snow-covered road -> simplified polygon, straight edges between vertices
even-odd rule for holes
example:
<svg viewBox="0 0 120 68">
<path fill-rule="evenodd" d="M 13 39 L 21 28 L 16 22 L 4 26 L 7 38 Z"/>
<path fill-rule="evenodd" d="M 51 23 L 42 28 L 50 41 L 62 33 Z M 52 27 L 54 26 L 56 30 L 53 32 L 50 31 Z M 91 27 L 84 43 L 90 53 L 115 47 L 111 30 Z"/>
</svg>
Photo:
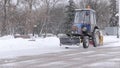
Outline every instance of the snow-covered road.
<svg viewBox="0 0 120 68">
<path fill-rule="evenodd" d="M 40 55 L 26 56 L 18 57 L 10 59 L 1 59 L 0 62 L 0 68 L 120 68 L 120 47 L 99 47 L 95 48 L 91 47 L 89 49 L 77 48 L 71 48 L 70 50 L 68 49 L 70 51 L 65 51 L 53 53 L 41 54 Z"/>
</svg>

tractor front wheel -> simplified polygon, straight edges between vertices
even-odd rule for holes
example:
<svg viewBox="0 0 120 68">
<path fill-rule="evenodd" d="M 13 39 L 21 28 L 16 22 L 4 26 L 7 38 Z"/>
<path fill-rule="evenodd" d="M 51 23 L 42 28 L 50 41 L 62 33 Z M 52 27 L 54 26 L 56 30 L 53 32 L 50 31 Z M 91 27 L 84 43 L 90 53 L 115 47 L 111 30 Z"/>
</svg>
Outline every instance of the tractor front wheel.
<svg viewBox="0 0 120 68">
<path fill-rule="evenodd" d="M 89 37 L 88 36 L 84 36 L 83 39 L 83 48 L 88 48 L 89 46 Z"/>
</svg>

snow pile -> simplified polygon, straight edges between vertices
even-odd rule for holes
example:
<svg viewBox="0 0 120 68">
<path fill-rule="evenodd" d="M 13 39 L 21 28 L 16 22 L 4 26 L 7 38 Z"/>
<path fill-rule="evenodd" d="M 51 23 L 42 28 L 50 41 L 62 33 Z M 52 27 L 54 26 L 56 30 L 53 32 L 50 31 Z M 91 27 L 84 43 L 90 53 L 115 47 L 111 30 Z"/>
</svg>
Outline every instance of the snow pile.
<svg viewBox="0 0 120 68">
<path fill-rule="evenodd" d="M 17 50 L 26 49 L 39 48 L 47 47 L 58 46 L 59 44 L 59 39 L 55 37 L 51 37 L 42 39 L 43 38 L 38 38 L 34 41 L 29 41 L 29 39 L 16 38 L 16 39 L 13 38 L 9 36 L 7 37 L 2 38 L 3 40 L 0 39 L 0 53 L 2 51 L 6 51 Z"/>
<path fill-rule="evenodd" d="M 59 43 L 60 45 L 59 39 L 57 37 L 53 37 L 41 38 L 36 38 L 35 41 L 29 41 L 32 39 L 25 39 L 19 38 L 15 38 L 11 36 L 4 36 L 6 37 L 1 37 L 0 40 L 0 58 L 10 58 L 11 57 L 12 58 L 13 57 L 27 55 L 33 55 L 46 53 L 57 52 L 61 51 L 65 51 L 65 49 L 61 48 L 60 49 Z"/>
<path fill-rule="evenodd" d="M 104 41 L 103 45 L 105 45 L 102 47 L 115 47 L 120 46 L 120 38 L 117 38 L 117 36 L 104 36 Z"/>
<path fill-rule="evenodd" d="M 7 39 L 13 39 L 14 37 L 10 35 L 2 37 L 0 37 L 0 40 L 7 40 L 5 39 L 9 40 Z"/>
</svg>

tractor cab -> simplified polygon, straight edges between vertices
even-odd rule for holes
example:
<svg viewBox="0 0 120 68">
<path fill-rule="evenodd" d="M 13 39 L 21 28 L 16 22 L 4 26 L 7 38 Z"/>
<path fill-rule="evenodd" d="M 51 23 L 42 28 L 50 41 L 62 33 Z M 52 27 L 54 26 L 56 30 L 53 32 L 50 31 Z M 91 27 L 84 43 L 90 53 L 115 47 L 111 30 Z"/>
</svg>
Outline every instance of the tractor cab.
<svg viewBox="0 0 120 68">
<path fill-rule="evenodd" d="M 93 30 L 96 25 L 96 20 L 95 11 L 91 9 L 82 9 L 84 10 L 77 9 L 75 13 L 74 24 L 73 22 L 72 31 L 72 35 L 79 36 L 84 35 L 88 35 L 88 32 L 90 34 Z"/>
</svg>

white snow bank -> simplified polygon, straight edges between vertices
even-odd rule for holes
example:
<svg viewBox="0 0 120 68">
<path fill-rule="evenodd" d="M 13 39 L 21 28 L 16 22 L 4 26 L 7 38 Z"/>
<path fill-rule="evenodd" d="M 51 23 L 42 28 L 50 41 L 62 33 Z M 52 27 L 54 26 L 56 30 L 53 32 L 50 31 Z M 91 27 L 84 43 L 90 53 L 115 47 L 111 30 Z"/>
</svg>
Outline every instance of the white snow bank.
<svg viewBox="0 0 120 68">
<path fill-rule="evenodd" d="M 14 39 L 14 38 L 9 37 L 7 38 L 2 39 L 4 40 L 0 40 L 0 52 L 3 51 L 8 51 L 15 50 L 26 49 L 37 48 L 41 48 L 46 47 L 47 48 L 48 47 L 57 46 L 58 48 L 59 44 L 59 39 L 55 37 L 51 37 L 42 39 L 43 38 L 38 38 L 34 41 L 30 41 L 30 39 L 26 39 L 18 38 Z"/>
<path fill-rule="evenodd" d="M 31 55 L 41 54 L 46 53 L 57 52 L 61 51 L 65 51 L 65 49 L 61 48 L 60 49 L 59 43 L 60 45 L 59 39 L 57 37 L 53 37 L 41 38 L 36 38 L 35 41 L 30 41 L 30 39 L 15 38 L 14 38 L 11 36 L 8 36 L 0 38 L 0 58 L 9 58 L 18 56 Z"/>
<path fill-rule="evenodd" d="M 117 36 L 104 36 L 104 40 L 103 47 L 115 47 L 120 46 L 120 38 L 117 38 Z"/>
<path fill-rule="evenodd" d="M 7 39 L 13 39 L 14 37 L 10 35 L 2 37 L 0 37 L 0 40 L 7 40 L 5 39 L 9 40 Z"/>
</svg>

